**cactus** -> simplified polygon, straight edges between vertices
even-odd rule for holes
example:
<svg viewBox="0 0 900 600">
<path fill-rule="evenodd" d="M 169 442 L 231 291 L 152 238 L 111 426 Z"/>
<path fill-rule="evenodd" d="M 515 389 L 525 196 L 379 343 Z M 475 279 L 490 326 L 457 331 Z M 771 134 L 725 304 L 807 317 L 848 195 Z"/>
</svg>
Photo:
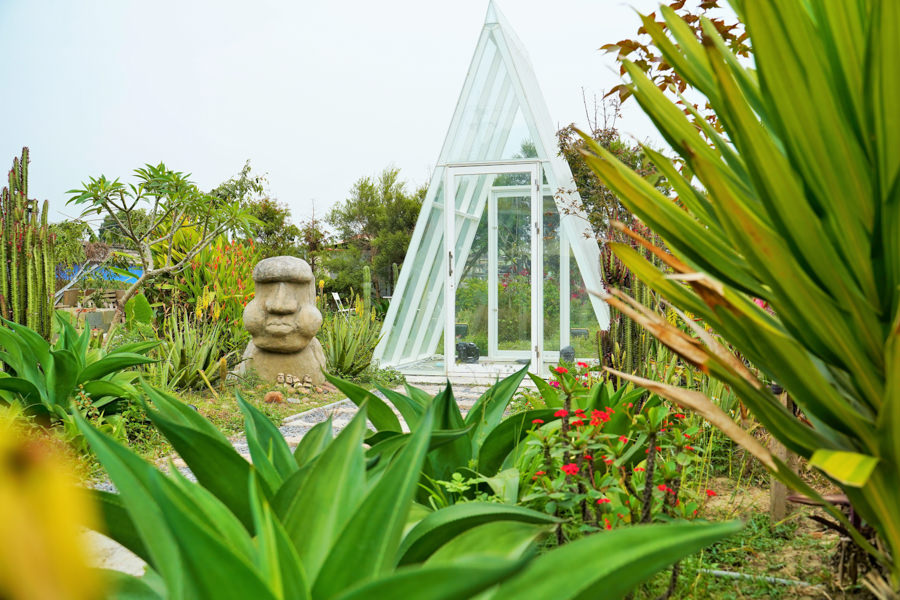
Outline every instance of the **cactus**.
<svg viewBox="0 0 900 600">
<path fill-rule="evenodd" d="M 371 309 L 372 303 L 372 284 L 370 267 L 367 265 L 363 267 L 363 287 L 362 291 L 364 310 L 367 315 Z"/>
<path fill-rule="evenodd" d="M 49 232 L 47 219 L 49 210 L 48 201 L 39 210 L 37 200 L 28 200 L 27 193 L 29 152 L 27 148 L 23 148 L 21 158 L 15 158 L 8 177 L 8 186 L 3 188 L 0 198 L 0 313 L 3 317 L 27 326 L 49 340 L 51 317 L 55 287 L 55 263 L 53 237 Z"/>
</svg>

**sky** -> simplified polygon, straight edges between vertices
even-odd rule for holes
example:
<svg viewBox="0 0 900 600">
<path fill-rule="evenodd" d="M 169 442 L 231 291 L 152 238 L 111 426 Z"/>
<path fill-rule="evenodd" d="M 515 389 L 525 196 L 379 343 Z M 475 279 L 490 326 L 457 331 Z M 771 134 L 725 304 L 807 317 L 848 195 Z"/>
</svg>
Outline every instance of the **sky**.
<svg viewBox="0 0 900 600">
<path fill-rule="evenodd" d="M 210 189 L 239 172 L 248 158 L 255 172 L 267 174 L 269 194 L 290 207 L 295 223 L 314 214 L 322 218 L 333 204 L 345 199 L 357 178 L 376 175 L 388 166 L 398 167 L 411 187 L 426 183 L 439 153 L 483 23 L 488 0 L 277 1 L 271 0 L 0 0 L 0 82 L 0 165 L 10 165 L 25 144 L 31 149 L 30 197 L 50 200 L 52 222 L 78 217 L 78 208 L 66 205 L 66 191 L 99 174 L 132 182 L 131 172 L 145 163 L 165 162 L 170 168 L 189 173 L 201 189 Z M 640 22 L 636 12 L 652 12 L 655 0 L 495 0 L 527 50 L 555 125 L 586 124 L 582 91 L 591 99 L 620 82 L 614 58 L 598 50 L 601 45 L 634 36 Z M 631 99 L 617 125 L 624 135 L 655 141 L 654 129 Z"/>
</svg>

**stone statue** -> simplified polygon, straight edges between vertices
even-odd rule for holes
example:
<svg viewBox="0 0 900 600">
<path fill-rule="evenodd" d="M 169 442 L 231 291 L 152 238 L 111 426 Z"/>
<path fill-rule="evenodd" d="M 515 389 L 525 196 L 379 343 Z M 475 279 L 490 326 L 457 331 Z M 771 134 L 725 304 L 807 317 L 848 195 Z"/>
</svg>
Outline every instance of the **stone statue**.
<svg viewBox="0 0 900 600">
<path fill-rule="evenodd" d="M 252 337 L 244 353 L 244 368 L 254 368 L 263 380 L 274 384 L 279 373 L 288 373 L 298 377 L 309 376 L 312 382 L 317 385 L 324 382 L 325 357 L 321 346 L 315 336 L 322 324 L 322 315 L 315 305 L 315 285 L 312 270 L 306 261 L 290 256 L 280 256 L 261 260 L 254 269 L 255 297 L 245 308 L 243 315 L 244 325 Z"/>
</svg>

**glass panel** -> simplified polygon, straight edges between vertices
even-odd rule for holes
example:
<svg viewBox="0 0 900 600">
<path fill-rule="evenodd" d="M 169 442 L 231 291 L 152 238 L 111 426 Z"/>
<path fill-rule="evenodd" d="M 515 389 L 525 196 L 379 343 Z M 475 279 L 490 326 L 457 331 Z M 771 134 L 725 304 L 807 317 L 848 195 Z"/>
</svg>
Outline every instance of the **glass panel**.
<svg viewBox="0 0 900 600">
<path fill-rule="evenodd" d="M 516 351 L 516 356 L 529 356 L 531 348 L 531 216 L 530 173 L 499 175 L 495 181 L 495 188 L 506 187 L 497 196 L 497 278 L 498 282 L 497 321 L 498 349 L 502 352 Z M 525 187 L 522 191 L 512 192 L 511 188 Z"/>
<path fill-rule="evenodd" d="M 456 221 L 457 238 L 456 243 L 456 271 L 457 283 L 455 305 L 456 313 L 455 326 L 456 364 L 475 364 L 483 361 L 488 354 L 489 308 L 488 288 L 489 283 L 488 232 L 488 200 L 492 175 L 466 175 L 456 177 L 457 193 L 456 205 L 459 211 Z"/>
<path fill-rule="evenodd" d="M 544 352 L 553 352 L 560 349 L 560 284 L 561 280 L 560 263 L 560 216 L 556 207 L 555 201 L 552 195 L 543 195 L 543 221 L 542 225 L 543 245 L 543 274 L 544 278 L 543 291 L 543 317 Z"/>
</svg>

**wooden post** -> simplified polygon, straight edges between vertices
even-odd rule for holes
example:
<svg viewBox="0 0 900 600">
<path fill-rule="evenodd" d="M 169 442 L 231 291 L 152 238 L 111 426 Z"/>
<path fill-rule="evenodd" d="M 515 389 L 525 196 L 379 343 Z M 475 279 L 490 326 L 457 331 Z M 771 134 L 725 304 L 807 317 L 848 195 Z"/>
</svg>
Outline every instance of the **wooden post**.
<svg viewBox="0 0 900 600">
<path fill-rule="evenodd" d="M 786 518 L 790 512 L 787 500 L 790 491 L 788 487 L 773 475 L 770 475 L 770 505 L 769 509 L 771 521 L 776 524 Z M 792 470 L 796 471 L 797 465 L 797 457 L 792 453 L 780 442 L 773 437 L 770 437 L 769 448 L 773 455 L 788 466 Z M 794 404 L 785 390 L 779 395 L 779 399 L 789 411 L 793 412 Z"/>
</svg>

